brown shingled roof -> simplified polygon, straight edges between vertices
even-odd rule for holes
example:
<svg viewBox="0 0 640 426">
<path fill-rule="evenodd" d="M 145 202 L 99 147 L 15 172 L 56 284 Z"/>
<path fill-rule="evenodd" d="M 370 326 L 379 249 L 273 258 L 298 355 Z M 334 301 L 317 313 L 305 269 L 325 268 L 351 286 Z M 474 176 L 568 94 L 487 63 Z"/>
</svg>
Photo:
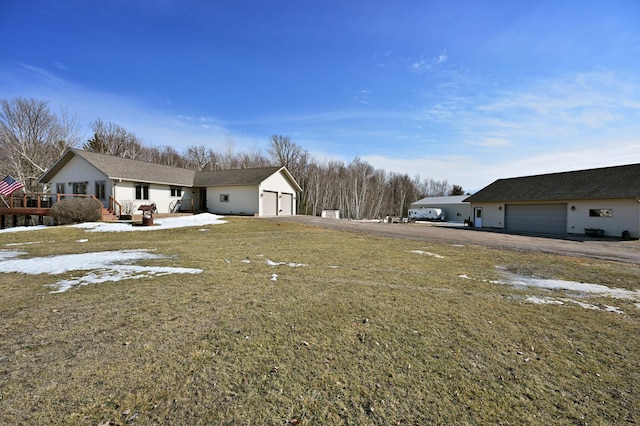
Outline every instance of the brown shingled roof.
<svg viewBox="0 0 640 426">
<path fill-rule="evenodd" d="M 499 179 L 463 201 L 471 202 L 496 201 L 549 201 L 573 199 L 631 198 L 640 198 L 640 164 L 626 165 L 583 170 L 530 176 L 505 179 Z"/>
</svg>

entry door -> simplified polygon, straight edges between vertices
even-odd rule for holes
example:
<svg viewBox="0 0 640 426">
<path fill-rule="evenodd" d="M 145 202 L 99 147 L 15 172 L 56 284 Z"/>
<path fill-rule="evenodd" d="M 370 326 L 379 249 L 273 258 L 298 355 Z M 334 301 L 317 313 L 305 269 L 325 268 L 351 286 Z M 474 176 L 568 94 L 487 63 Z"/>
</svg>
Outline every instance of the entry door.
<svg viewBox="0 0 640 426">
<path fill-rule="evenodd" d="M 208 211 L 207 200 L 207 188 L 200 188 L 199 191 L 199 199 L 200 197 L 199 206 L 199 210 L 202 211 Z"/>
<path fill-rule="evenodd" d="M 482 227 L 482 208 L 474 208 L 474 227 Z"/>
</svg>

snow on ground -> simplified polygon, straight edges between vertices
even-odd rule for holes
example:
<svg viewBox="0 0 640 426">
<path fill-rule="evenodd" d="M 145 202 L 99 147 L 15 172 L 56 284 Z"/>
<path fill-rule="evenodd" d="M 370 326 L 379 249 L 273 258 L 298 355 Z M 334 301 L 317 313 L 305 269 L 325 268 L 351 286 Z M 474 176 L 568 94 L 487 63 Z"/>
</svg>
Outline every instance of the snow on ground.
<svg viewBox="0 0 640 426">
<path fill-rule="evenodd" d="M 301 267 L 308 266 L 307 264 L 290 262 L 274 262 L 268 259 L 266 259 L 266 264 L 269 266 L 275 266 L 286 265 L 290 267 Z"/>
<path fill-rule="evenodd" d="M 19 258 L 27 253 L 13 250 L 0 250 L 0 273 L 44 274 L 55 275 L 76 271 L 80 272 L 79 276 L 58 281 L 48 285 L 56 289 L 52 293 L 63 292 L 74 287 L 111 281 L 117 281 L 174 274 L 200 274 L 202 269 L 136 265 L 138 261 L 165 259 L 163 255 L 140 249 L 135 250 L 109 251 L 30 258 Z M 196 215 L 156 219 L 154 226 L 140 226 L 136 224 L 120 222 L 99 222 L 85 223 L 71 226 L 91 232 L 116 232 L 145 231 L 221 224 L 226 223 L 220 216 L 204 213 Z M 45 226 L 11 228 L 0 231 L 6 233 L 47 229 Z M 4 246 L 36 244 L 40 242 L 28 242 L 26 243 L 6 243 Z M 89 239 L 78 239 L 76 243 L 85 243 Z"/>
<path fill-rule="evenodd" d="M 196 215 L 188 216 L 159 218 L 154 220 L 154 225 L 150 226 L 142 226 L 136 223 L 120 222 L 93 222 L 77 224 L 71 226 L 74 227 L 84 229 L 88 232 L 119 232 L 142 231 L 147 231 L 198 226 L 222 224 L 227 222 L 221 219 L 225 217 L 207 213 L 202 213 Z"/>
<path fill-rule="evenodd" d="M 624 314 L 624 311 L 616 307 L 608 305 L 602 305 L 600 306 L 583 302 L 568 298 L 562 298 L 556 299 L 549 297 L 543 297 L 531 296 L 526 298 L 525 297 L 525 301 L 536 304 L 545 304 L 564 305 L 567 303 L 572 303 L 582 307 L 586 309 L 599 310 L 603 310 L 620 314 Z"/>
<path fill-rule="evenodd" d="M 160 218 L 154 219 L 154 225 L 150 226 L 141 226 L 140 223 L 124 222 L 88 222 L 69 226 L 84 229 L 88 232 L 117 232 L 140 231 L 147 231 L 199 226 L 223 224 L 227 222 L 223 220 L 224 216 L 220 216 L 208 213 L 197 214 L 197 215 L 174 217 Z M 0 234 L 5 233 L 10 233 L 50 229 L 51 227 L 42 225 L 25 227 L 23 226 L 0 230 Z"/>
<path fill-rule="evenodd" d="M 79 271 L 82 275 L 68 279 L 60 280 L 47 286 L 56 288 L 52 293 L 63 292 L 73 287 L 100 283 L 167 275 L 172 274 L 196 274 L 201 273 L 202 269 L 152 266 L 139 266 L 134 263 L 145 260 L 165 259 L 163 255 L 140 249 L 136 250 L 109 251 L 30 258 L 17 258 L 25 253 L 16 251 L 0 250 L 0 273 L 18 273 L 34 275 L 41 274 L 57 275 L 69 272 Z"/>
<path fill-rule="evenodd" d="M 640 301 L 640 291 L 636 291 L 619 288 L 611 288 L 604 285 L 554 279 L 545 279 L 541 278 L 520 276 L 502 271 L 508 277 L 507 281 L 495 281 L 492 283 L 503 284 L 507 284 L 522 288 L 534 287 L 558 291 L 566 291 L 570 293 L 576 293 L 580 295 L 605 297 L 635 301 Z M 624 314 L 624 312 L 617 307 L 603 304 L 593 304 L 584 302 L 570 298 L 562 298 L 529 296 L 523 300 L 530 303 L 543 304 L 564 305 L 568 303 L 575 304 L 583 308 Z M 504 269 L 499 266 L 498 269 Z"/>
<path fill-rule="evenodd" d="M 410 252 L 418 254 L 422 254 L 442 259 L 445 258 L 444 256 L 432 253 L 427 251 L 419 250 L 410 250 Z"/>
<path fill-rule="evenodd" d="M 0 229 L 0 233 L 14 233 L 18 232 L 29 231 L 47 229 L 48 227 L 44 225 L 40 225 L 36 226 L 30 226 L 26 227 L 24 226 L 8 228 L 1 230 Z"/>
<path fill-rule="evenodd" d="M 603 285 L 597 284 L 582 283 L 578 282 L 552 279 L 545 279 L 530 277 L 516 276 L 512 276 L 508 283 L 512 285 L 523 287 L 535 287 L 553 290 L 563 290 L 613 298 L 617 299 L 640 300 L 640 291 L 635 291 L 618 288 L 611 288 Z"/>
</svg>

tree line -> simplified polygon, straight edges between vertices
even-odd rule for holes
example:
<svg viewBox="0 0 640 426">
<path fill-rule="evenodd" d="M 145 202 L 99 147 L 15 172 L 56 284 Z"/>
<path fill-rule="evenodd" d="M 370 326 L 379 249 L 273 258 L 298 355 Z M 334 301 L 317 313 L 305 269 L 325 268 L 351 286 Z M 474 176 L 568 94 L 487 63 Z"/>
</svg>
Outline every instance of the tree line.
<svg viewBox="0 0 640 426">
<path fill-rule="evenodd" d="M 428 196 L 461 195 L 465 193 L 460 186 L 432 179 L 422 179 L 418 176 L 412 178 L 406 174 L 377 169 L 362 159 L 356 158 L 347 163 L 337 160 L 321 162 L 311 157 L 308 151 L 292 141 L 289 136 L 271 135 L 266 153 L 259 150 L 237 151 L 231 141 L 220 152 L 202 145 L 189 147 L 181 153 L 171 146 L 147 146 L 140 138 L 120 125 L 98 119 L 89 124 L 93 135 L 83 143 L 77 122 L 64 110 L 56 114 L 45 101 L 22 98 L 0 99 L 0 175 L 11 175 L 23 183 L 27 192 L 47 192 L 51 189 L 37 182 L 40 177 L 60 156 L 67 148 L 80 147 L 86 150 L 120 157 L 201 171 L 274 166 L 285 166 L 303 189 L 297 200 L 298 214 L 319 215 L 326 209 L 338 209 L 341 217 L 354 219 L 379 218 L 387 215 L 406 216 L 410 203 Z"/>
</svg>

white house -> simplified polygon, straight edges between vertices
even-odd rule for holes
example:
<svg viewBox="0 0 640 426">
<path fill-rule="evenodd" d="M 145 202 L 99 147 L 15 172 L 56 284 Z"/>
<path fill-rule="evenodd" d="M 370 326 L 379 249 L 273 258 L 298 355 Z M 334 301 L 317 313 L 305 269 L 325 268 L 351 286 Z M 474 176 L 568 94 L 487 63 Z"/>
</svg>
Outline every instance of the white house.
<svg viewBox="0 0 640 426">
<path fill-rule="evenodd" d="M 592 234 L 628 238 L 640 238 L 640 164 L 626 165 L 497 180 L 465 200 L 471 204 L 474 227 L 488 227 L 516 231 L 556 234 Z"/>
<path fill-rule="evenodd" d="M 154 203 L 159 213 L 168 213 L 180 211 L 198 212 L 203 211 L 220 214 L 267 216 L 272 215 L 295 215 L 297 195 L 301 188 L 285 167 L 273 167 L 212 171 L 197 171 L 111 156 L 77 149 L 69 149 L 40 177 L 40 182 L 50 184 L 52 194 L 84 194 L 93 196 L 102 202 L 104 207 L 113 211 L 118 215 L 129 207 L 136 214 L 138 206 Z"/>
</svg>

